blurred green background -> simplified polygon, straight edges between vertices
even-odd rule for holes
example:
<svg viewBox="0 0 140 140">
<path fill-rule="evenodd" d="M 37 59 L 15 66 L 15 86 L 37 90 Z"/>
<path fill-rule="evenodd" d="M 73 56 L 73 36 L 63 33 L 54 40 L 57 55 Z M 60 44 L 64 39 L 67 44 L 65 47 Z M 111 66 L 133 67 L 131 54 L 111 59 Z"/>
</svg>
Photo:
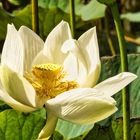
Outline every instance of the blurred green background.
<svg viewBox="0 0 140 140">
<path fill-rule="evenodd" d="M 120 62 L 118 42 L 113 20 L 111 13 L 109 8 L 104 5 L 99 3 L 95 0 L 75 0 L 75 12 L 76 20 L 75 24 L 76 28 L 76 39 L 84 32 L 90 28 L 96 25 L 100 52 L 100 56 L 102 56 L 102 69 L 101 76 L 99 81 L 101 81 L 120 72 Z M 121 94 L 116 94 L 115 99 L 117 100 L 119 111 L 109 118 L 103 121 L 98 123 L 93 127 L 93 125 L 83 126 L 73 124 L 60 120 L 59 121 L 56 128 L 56 131 L 51 139 L 54 140 L 69 140 L 67 139 L 76 140 L 122 140 L 122 132 L 123 134 L 122 125 L 122 117 L 121 98 Z M 40 110 L 31 114 L 26 114 L 18 112 L 13 110 L 2 102 L 0 105 L 0 140 L 35 140 L 38 134 L 43 126 L 45 122 L 45 117 L 46 113 L 45 110 Z M 125 38 L 127 43 L 127 47 L 129 64 L 129 71 L 130 71 L 140 76 L 140 54 L 139 56 L 140 48 L 140 0 L 117 0 L 118 5 L 121 19 L 125 34 Z M 5 38 L 7 30 L 7 25 L 12 23 L 16 26 L 17 30 L 20 26 L 25 25 L 32 29 L 31 18 L 31 4 L 30 0 L 0 0 L 0 50 L 2 50 L 3 45 Z M 69 21 L 69 0 L 38 0 L 39 12 L 39 35 L 45 40 L 50 31 L 62 20 Z M 130 90 L 131 99 L 130 103 L 131 109 L 131 140 L 140 140 L 140 118 L 139 120 L 140 114 L 140 84 L 140 77 L 136 81 L 132 83 L 129 90 Z M 115 56 L 112 56 L 112 53 L 110 49 L 111 45 L 115 50 Z"/>
<path fill-rule="evenodd" d="M 91 27 L 96 26 L 97 30 L 98 38 L 101 54 L 101 56 L 112 55 L 110 49 L 110 45 L 108 38 L 112 39 L 112 44 L 115 49 L 116 55 L 118 52 L 118 42 L 116 37 L 116 33 L 114 29 L 114 24 L 111 13 L 109 8 L 104 5 L 99 3 L 95 0 L 75 0 L 75 7 L 76 23 L 75 22 L 76 29 L 76 39 L 84 32 Z M 17 30 L 21 25 L 25 25 L 31 28 L 31 4 L 30 0 L 0 0 L 0 47 L 2 50 L 3 43 L 6 35 L 7 27 L 7 23 L 12 23 L 16 26 Z M 140 14 L 140 0 L 117 0 L 119 8 L 120 14 L 125 32 L 128 52 L 132 53 L 136 53 L 140 51 Z M 62 20 L 69 21 L 69 0 L 38 0 L 39 12 L 39 28 L 40 32 L 39 33 L 41 37 L 45 40 L 49 32 Z"/>
</svg>

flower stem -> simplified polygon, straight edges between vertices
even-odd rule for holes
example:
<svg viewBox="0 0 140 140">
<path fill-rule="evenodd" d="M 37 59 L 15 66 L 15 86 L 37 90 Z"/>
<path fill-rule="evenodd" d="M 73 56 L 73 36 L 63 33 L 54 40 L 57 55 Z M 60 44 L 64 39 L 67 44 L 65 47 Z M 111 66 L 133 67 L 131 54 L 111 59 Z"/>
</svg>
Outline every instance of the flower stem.
<svg viewBox="0 0 140 140">
<path fill-rule="evenodd" d="M 73 37 L 74 39 L 75 37 L 75 7 L 74 0 L 69 0 L 70 16 L 70 24 Z"/>
<path fill-rule="evenodd" d="M 32 30 L 38 34 L 39 34 L 39 25 L 38 12 L 38 0 L 34 0 L 30 1 L 32 2 Z"/>
<path fill-rule="evenodd" d="M 119 13 L 118 8 L 116 3 L 114 3 L 111 8 L 112 13 L 114 20 L 115 25 L 118 37 L 119 44 L 120 48 L 120 53 L 121 59 L 122 71 L 128 71 L 128 67 L 127 56 L 126 44 L 124 36 L 124 33 L 122 27 Z"/>
<path fill-rule="evenodd" d="M 112 13 L 115 24 L 116 29 L 118 37 L 119 44 L 120 48 L 121 66 L 122 72 L 127 71 L 128 71 L 128 64 L 127 55 L 126 42 L 125 42 L 123 29 L 121 23 L 118 7 L 116 2 L 115 2 L 111 5 L 110 9 L 111 8 Z M 130 101 L 129 97 L 128 88 L 124 88 L 122 91 L 122 95 L 123 109 L 123 140 L 129 140 L 131 138 L 130 135 Z"/>
</svg>

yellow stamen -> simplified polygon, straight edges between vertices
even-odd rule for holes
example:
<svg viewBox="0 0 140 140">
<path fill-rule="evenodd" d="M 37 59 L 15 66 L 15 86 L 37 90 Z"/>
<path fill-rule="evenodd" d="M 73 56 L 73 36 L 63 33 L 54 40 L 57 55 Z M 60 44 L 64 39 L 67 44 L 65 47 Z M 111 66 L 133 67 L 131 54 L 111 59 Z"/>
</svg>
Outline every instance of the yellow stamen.
<svg viewBox="0 0 140 140">
<path fill-rule="evenodd" d="M 34 66 L 32 70 L 32 74 L 29 74 L 25 76 L 26 78 L 32 85 L 35 89 L 38 96 L 42 98 L 46 98 L 48 99 L 53 98 L 57 95 L 61 93 L 77 87 L 79 87 L 78 86 L 77 82 L 73 81 L 63 81 L 63 77 L 64 78 L 66 74 L 63 70 L 63 67 L 55 64 L 52 64 L 48 63 L 50 64 L 43 64 Z"/>
</svg>

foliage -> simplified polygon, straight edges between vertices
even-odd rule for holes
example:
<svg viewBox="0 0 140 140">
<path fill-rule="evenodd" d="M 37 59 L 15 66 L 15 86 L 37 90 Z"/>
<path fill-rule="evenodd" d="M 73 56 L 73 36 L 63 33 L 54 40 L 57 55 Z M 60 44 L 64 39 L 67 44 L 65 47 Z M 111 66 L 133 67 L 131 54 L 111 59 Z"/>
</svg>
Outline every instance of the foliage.
<svg viewBox="0 0 140 140">
<path fill-rule="evenodd" d="M 77 125 L 67 122 L 60 120 L 59 121 L 57 125 L 56 131 L 51 139 L 54 140 L 62 140 L 66 138 L 73 140 L 92 140 L 96 139 L 98 140 L 102 139 L 107 140 L 118 140 L 122 138 L 122 121 L 121 116 L 122 118 L 121 99 L 121 94 L 119 93 L 114 97 L 117 101 L 118 107 L 118 111 L 111 117 L 100 122 L 96 124 L 95 125 L 93 129 L 91 128 L 94 126 L 90 125 L 86 126 L 82 125 Z M 26 114 L 19 112 L 15 111 L 11 109 L 4 108 L 3 110 L 5 110 L 0 113 L 0 137 L 4 138 L 4 133 L 6 134 L 5 136 L 5 140 L 9 140 L 9 137 L 15 140 L 19 140 L 23 139 L 30 140 L 35 140 L 36 137 L 39 132 L 43 126 L 45 122 L 45 111 L 43 110 L 38 111 L 40 112 L 35 112 L 31 114 Z M 115 75 L 120 72 L 120 59 L 117 55 L 116 57 L 103 57 L 102 60 L 102 69 L 100 81 L 102 81 L 107 78 L 111 76 Z M 130 90 L 131 100 L 131 117 L 134 118 L 138 118 L 140 115 L 140 109 L 139 111 L 140 101 L 139 86 L 140 77 L 138 77 L 131 85 L 129 89 Z M 140 76 L 140 55 L 134 55 L 134 54 L 128 56 L 129 60 L 129 70 L 134 73 L 135 73 Z M 139 140 L 140 136 L 138 132 L 139 132 L 140 123 L 139 119 L 132 119 L 131 125 L 131 129 L 132 139 L 133 140 L 134 136 L 137 140 Z M 1 109 L 3 105 L 4 106 L 5 105 L 1 104 Z M 13 127 L 15 128 L 13 131 Z M 121 119 L 116 119 L 119 118 Z"/>
<path fill-rule="evenodd" d="M 140 12 L 133 13 L 129 12 L 128 13 L 122 14 L 121 17 L 122 19 L 126 19 L 130 21 L 131 22 L 140 22 Z"/>
<path fill-rule="evenodd" d="M 38 134 L 41 130 L 45 122 L 45 120 L 39 116 L 34 114 L 23 114 L 25 113 L 18 112 L 12 109 L 8 109 L 0 113 L 0 138 L 4 140 L 35 140 L 37 138 Z"/>
<path fill-rule="evenodd" d="M 56 129 L 56 131 L 50 140 L 62 140 L 66 139 L 77 140 L 114 140 L 122 140 L 122 111 L 121 104 L 122 106 L 121 94 L 118 93 L 115 97 L 117 101 L 119 109 L 117 113 L 111 117 L 97 124 L 93 128 L 93 125 L 83 126 L 85 125 L 76 125 L 59 119 Z M 7 140 L 35 140 L 38 134 L 42 128 L 45 122 L 45 111 L 41 111 L 30 114 L 25 114 L 14 110 L 9 107 L 2 102 L 0 102 L 0 138 Z M 39 0 L 39 15 L 40 31 L 40 35 L 44 40 L 48 34 L 54 27 L 57 24 L 63 19 L 64 20 L 69 21 L 69 5 L 67 0 Z M 30 2 L 26 0 L 7 0 L 12 4 L 18 6 L 18 8 L 13 10 L 12 13 L 9 13 L 4 10 L 0 4 L 0 18 L 3 20 L 0 20 L 0 41 L 5 39 L 7 24 L 10 23 L 14 23 L 18 29 L 21 25 L 25 25 L 31 28 L 31 5 L 26 5 Z M 76 8 L 76 22 L 77 36 L 86 29 L 92 26 L 94 21 L 105 16 L 105 10 L 106 6 L 98 3 L 96 0 L 92 0 L 86 4 L 81 1 L 83 0 L 75 0 Z M 140 126 L 140 122 L 139 118 L 140 116 L 140 112 L 139 108 L 140 104 L 139 100 L 140 100 L 139 86 L 140 77 L 136 81 L 132 83 L 130 87 L 131 111 L 131 139 L 140 140 L 139 130 Z M 120 72 L 120 58 L 117 56 L 113 57 L 106 57 L 102 58 L 102 70 L 100 80 L 101 81 L 116 74 Z M 140 75 L 140 55 L 136 54 L 128 55 L 129 61 L 129 70 L 135 74 Z M 121 15 L 122 20 L 125 19 L 129 20 L 131 22 L 140 22 L 140 12 L 135 13 L 127 12 Z M 105 49 L 106 40 L 105 38 L 100 47 L 103 51 L 104 55 L 108 54 L 108 50 Z M 140 49 L 128 44 L 129 48 L 133 49 L 133 53 Z M 117 44 L 116 37 L 114 43 Z M 38 114 L 42 114 L 41 116 Z"/>
<path fill-rule="evenodd" d="M 69 10 L 68 5 L 69 7 L 67 0 L 60 0 L 52 1 L 46 0 L 48 1 L 40 0 L 39 1 L 39 13 L 40 33 L 41 37 L 46 38 L 46 37 L 48 34 L 54 27 L 56 25 L 63 19 L 64 20 L 69 21 Z M 2 19 L 4 19 L 0 21 L 0 32 L 1 30 L 0 36 L 0 40 L 2 40 L 5 38 L 6 32 L 6 27 L 8 23 L 14 23 L 18 29 L 21 25 L 25 25 L 31 28 L 31 5 L 27 5 L 26 7 L 22 9 L 14 10 L 11 14 L 6 12 L 0 6 L 0 13 Z M 76 6 L 76 27 L 78 28 L 86 24 L 84 21 L 96 19 L 100 18 L 104 16 L 105 6 L 101 4 L 100 4 L 95 0 L 94 0 L 87 4 L 86 5 L 81 2 L 80 0 L 76 0 L 75 2 Z M 10 2 L 15 3 L 19 3 L 22 1 L 16 0 L 10 0 Z"/>
</svg>

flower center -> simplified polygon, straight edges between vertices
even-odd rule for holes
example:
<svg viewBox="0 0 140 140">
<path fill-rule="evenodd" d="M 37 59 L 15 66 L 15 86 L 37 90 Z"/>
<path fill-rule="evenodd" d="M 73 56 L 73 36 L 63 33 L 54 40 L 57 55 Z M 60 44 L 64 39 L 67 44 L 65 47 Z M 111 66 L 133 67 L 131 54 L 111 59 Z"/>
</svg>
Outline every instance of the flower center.
<svg viewBox="0 0 140 140">
<path fill-rule="evenodd" d="M 64 81 L 64 78 L 66 74 L 67 73 L 63 71 L 63 67 L 59 65 L 48 63 L 49 64 L 45 64 L 35 65 L 32 70 L 32 73 L 25 76 L 26 78 L 32 85 L 35 89 L 38 96 L 42 98 L 46 98 L 49 99 L 53 98 L 59 94 L 63 92 L 67 91 L 71 89 L 76 88 L 78 87 L 78 83 L 75 81 Z"/>
</svg>

